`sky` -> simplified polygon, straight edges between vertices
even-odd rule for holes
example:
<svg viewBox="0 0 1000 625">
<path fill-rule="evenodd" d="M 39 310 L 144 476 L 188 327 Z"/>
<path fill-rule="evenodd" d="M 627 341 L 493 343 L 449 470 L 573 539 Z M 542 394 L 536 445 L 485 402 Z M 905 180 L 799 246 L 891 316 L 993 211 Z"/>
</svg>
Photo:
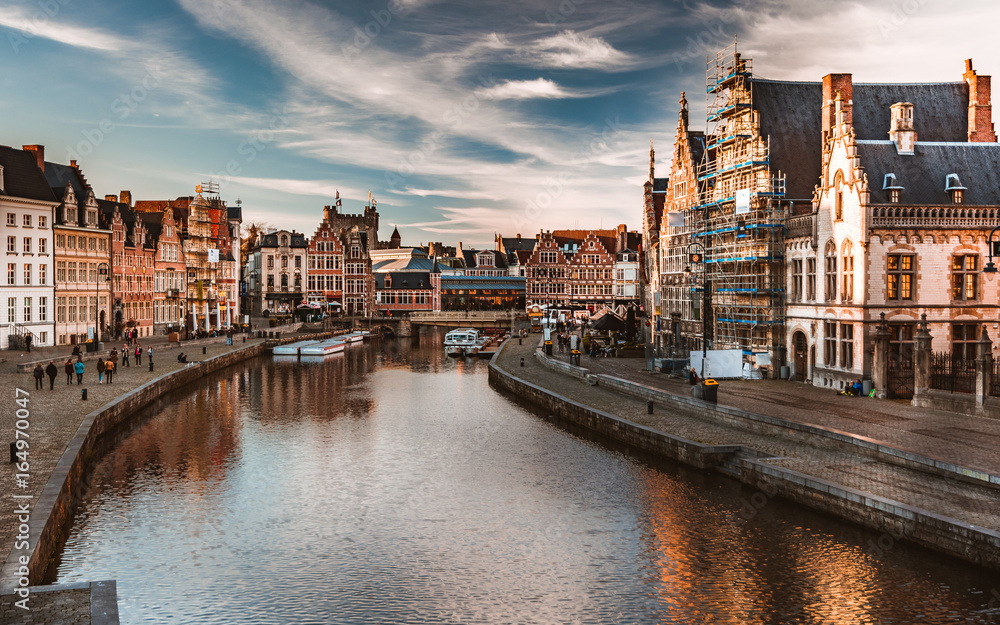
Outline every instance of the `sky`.
<svg viewBox="0 0 1000 625">
<path fill-rule="evenodd" d="M 495 234 L 532 236 L 542 229 L 641 227 L 642 184 L 647 178 L 650 140 L 657 150 L 658 176 L 667 176 L 681 91 L 687 91 L 693 129 L 704 128 L 705 59 L 738 39 L 740 52 L 752 58 L 755 75 L 770 79 L 819 81 L 828 72 L 853 73 L 855 82 L 960 82 L 967 57 L 981 74 L 1000 74 L 995 33 L 1000 7 L 994 0 L 923 0 L 835 2 L 824 0 L 569 0 L 448 2 L 432 0 L 150 0 L 144 1 L 0 0 L 0 145 L 44 144 L 49 162 L 77 161 L 99 197 L 128 189 L 137 201 L 192 195 L 196 184 L 213 180 L 225 201 L 242 203 L 244 220 L 312 234 L 339 190 L 345 212 L 359 213 L 371 192 L 379 208 L 382 240 L 398 225 L 404 246 L 431 242 L 492 248 Z"/>
</svg>

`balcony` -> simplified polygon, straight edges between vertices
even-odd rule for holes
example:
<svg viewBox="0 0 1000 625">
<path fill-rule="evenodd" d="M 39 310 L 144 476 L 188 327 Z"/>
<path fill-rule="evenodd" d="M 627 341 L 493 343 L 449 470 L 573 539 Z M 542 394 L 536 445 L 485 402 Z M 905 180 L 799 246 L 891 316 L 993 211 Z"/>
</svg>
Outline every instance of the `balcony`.
<svg viewBox="0 0 1000 625">
<path fill-rule="evenodd" d="M 785 223 L 785 239 L 804 237 L 813 237 L 813 229 L 814 215 L 809 215 L 801 215 L 788 218 Z"/>
</svg>

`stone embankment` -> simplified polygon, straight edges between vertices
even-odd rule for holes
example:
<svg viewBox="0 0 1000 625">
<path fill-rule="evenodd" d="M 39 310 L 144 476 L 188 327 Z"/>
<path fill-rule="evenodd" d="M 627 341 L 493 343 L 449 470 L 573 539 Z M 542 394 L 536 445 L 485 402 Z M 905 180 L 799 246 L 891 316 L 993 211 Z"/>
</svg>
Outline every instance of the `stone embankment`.
<svg viewBox="0 0 1000 625">
<path fill-rule="evenodd" d="M 882 532 L 879 543 L 911 542 L 991 568 L 1000 568 L 1000 523 L 997 504 L 1000 500 L 1000 477 L 980 467 L 963 466 L 959 445 L 949 449 L 954 457 L 930 457 L 908 448 L 927 444 L 915 432 L 894 431 L 894 445 L 851 432 L 786 418 L 778 403 L 754 402 L 755 413 L 732 406 L 714 405 L 675 392 L 685 387 L 671 384 L 673 392 L 623 377 L 599 373 L 541 354 L 534 339 L 509 340 L 491 362 L 489 377 L 492 385 L 541 407 L 560 420 L 630 446 L 697 467 L 718 470 L 760 490 L 762 503 L 776 495 Z M 834 392 L 799 385 L 802 395 L 794 411 L 809 416 L 807 407 L 821 401 L 820 394 Z M 875 400 L 866 400 L 870 420 L 888 423 L 895 406 L 882 402 L 888 412 L 879 414 Z M 604 359 L 584 361 L 599 370 Z M 991 432 L 993 423 L 977 422 Z M 987 457 L 983 465 L 995 466 Z"/>
</svg>

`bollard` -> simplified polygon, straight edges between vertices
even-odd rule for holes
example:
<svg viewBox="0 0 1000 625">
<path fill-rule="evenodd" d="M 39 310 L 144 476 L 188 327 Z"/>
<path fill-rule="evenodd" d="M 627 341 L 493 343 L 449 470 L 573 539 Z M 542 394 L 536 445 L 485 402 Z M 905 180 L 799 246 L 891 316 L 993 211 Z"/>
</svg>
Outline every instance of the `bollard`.
<svg viewBox="0 0 1000 625">
<path fill-rule="evenodd" d="M 82 399 L 83 400 L 87 400 L 87 389 L 85 388 L 83 389 L 81 389 Z"/>
<path fill-rule="evenodd" d="M 653 402 L 648 400 L 647 405 L 647 414 L 653 414 Z"/>
<path fill-rule="evenodd" d="M 524 365 L 524 358 L 521 358 L 520 361 L 520 366 L 523 367 Z"/>
<path fill-rule="evenodd" d="M 521 345 L 522 345 L 522 338 L 519 337 L 518 342 L 519 340 L 518 344 Z"/>
<path fill-rule="evenodd" d="M 245 343 L 246 343 L 246 334 L 244 334 L 242 338 L 242 342 Z"/>
<path fill-rule="evenodd" d="M 149 361 L 149 371 L 152 372 L 154 371 L 152 358 Z"/>
<path fill-rule="evenodd" d="M 10 446 L 10 463 L 17 463 L 16 448 L 16 443 L 11 441 Z"/>
<path fill-rule="evenodd" d="M 207 347 L 203 346 L 202 351 L 202 352 L 204 356 L 207 352 Z"/>
</svg>

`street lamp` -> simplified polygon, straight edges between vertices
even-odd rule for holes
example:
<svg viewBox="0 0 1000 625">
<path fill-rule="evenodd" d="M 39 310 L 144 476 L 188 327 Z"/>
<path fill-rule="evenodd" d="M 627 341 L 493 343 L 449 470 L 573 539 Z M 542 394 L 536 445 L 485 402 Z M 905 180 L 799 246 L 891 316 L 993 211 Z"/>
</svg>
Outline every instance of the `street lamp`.
<svg viewBox="0 0 1000 625">
<path fill-rule="evenodd" d="M 993 261 L 994 254 L 1000 256 L 1000 241 L 994 241 L 995 233 L 1000 229 L 1000 225 L 992 229 L 987 239 L 989 252 L 988 255 L 988 261 L 983 270 L 987 278 L 991 280 L 998 270 Z"/>
<path fill-rule="evenodd" d="M 95 352 L 100 341 L 99 335 L 100 289 L 101 277 L 104 277 L 104 282 L 110 281 L 109 272 L 109 263 L 103 262 L 98 264 L 98 278 L 95 285 L 96 290 L 95 307 L 95 321 L 94 344 L 94 348 Z"/>
</svg>

